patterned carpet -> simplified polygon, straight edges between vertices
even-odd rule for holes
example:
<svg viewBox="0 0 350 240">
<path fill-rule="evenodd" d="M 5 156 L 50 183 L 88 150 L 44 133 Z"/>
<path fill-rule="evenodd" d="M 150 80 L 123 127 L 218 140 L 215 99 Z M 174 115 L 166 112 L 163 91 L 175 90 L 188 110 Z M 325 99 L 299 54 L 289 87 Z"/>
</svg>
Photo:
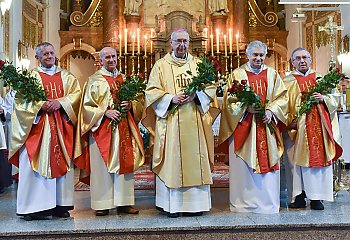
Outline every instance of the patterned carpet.
<svg viewBox="0 0 350 240">
<path fill-rule="evenodd" d="M 154 175 L 150 170 L 149 165 L 145 165 L 139 169 L 135 174 L 135 189 L 139 190 L 146 189 L 153 189 L 154 183 Z M 213 187 L 220 188 L 227 187 L 228 187 L 229 183 L 229 174 L 228 169 L 230 168 L 226 165 L 222 163 L 216 163 L 214 167 L 213 178 L 213 185 L 210 186 Z M 75 190 L 78 191 L 89 191 L 89 186 L 83 183 L 77 181 L 75 185 Z"/>
</svg>

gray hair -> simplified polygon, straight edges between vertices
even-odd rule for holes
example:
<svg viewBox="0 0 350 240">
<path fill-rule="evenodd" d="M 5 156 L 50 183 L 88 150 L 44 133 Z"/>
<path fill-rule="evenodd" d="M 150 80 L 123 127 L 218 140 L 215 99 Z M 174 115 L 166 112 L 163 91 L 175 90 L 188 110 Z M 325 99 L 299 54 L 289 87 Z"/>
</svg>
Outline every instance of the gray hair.
<svg viewBox="0 0 350 240">
<path fill-rule="evenodd" d="M 115 53 L 116 55 L 116 50 L 114 48 L 110 47 L 105 47 L 102 49 L 101 50 L 99 54 L 99 58 L 102 59 L 104 57 L 105 51 L 105 50 L 110 49 L 112 49 Z"/>
<path fill-rule="evenodd" d="M 309 55 L 310 58 L 311 56 L 310 52 L 306 49 L 301 47 L 294 49 L 291 55 L 291 59 L 293 60 L 293 57 L 296 52 L 301 51 L 306 51 Z"/>
<path fill-rule="evenodd" d="M 53 50 L 54 48 L 54 47 L 51 43 L 47 42 L 43 42 L 39 44 L 35 47 L 35 54 L 36 56 L 40 56 L 42 53 L 42 49 L 45 47 L 52 46 Z"/>
<path fill-rule="evenodd" d="M 188 41 L 189 40 L 189 36 L 188 32 L 184 29 L 179 29 L 174 31 L 173 31 L 171 35 L 171 41 L 177 40 L 175 38 L 175 36 L 179 33 L 186 33 L 187 37 Z"/>
<path fill-rule="evenodd" d="M 250 42 L 247 47 L 246 50 L 246 55 L 250 55 L 254 52 L 252 52 L 254 47 L 255 48 L 263 49 L 264 53 L 265 56 L 267 53 L 267 48 L 266 44 L 258 40 L 256 40 L 254 41 Z"/>
</svg>

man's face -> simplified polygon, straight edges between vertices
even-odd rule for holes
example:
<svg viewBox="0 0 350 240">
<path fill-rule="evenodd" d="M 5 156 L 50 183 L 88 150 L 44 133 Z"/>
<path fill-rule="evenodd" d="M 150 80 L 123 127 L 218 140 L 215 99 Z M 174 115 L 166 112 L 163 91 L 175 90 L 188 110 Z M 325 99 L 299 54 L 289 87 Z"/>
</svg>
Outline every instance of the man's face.
<svg viewBox="0 0 350 240">
<path fill-rule="evenodd" d="M 304 50 L 300 50 L 295 52 L 292 57 L 292 63 L 295 68 L 300 72 L 305 73 L 309 70 L 312 60 L 309 52 Z"/>
<path fill-rule="evenodd" d="M 172 51 L 173 50 L 176 57 L 180 58 L 184 58 L 184 57 L 188 51 L 189 42 L 188 35 L 184 32 L 177 32 L 179 33 L 175 34 L 175 40 L 174 38 L 171 42 Z"/>
<path fill-rule="evenodd" d="M 104 52 L 103 56 L 100 60 L 102 64 L 105 68 L 107 70 L 111 72 L 112 72 L 116 69 L 117 63 L 117 57 L 116 52 L 115 50 L 111 48 L 108 48 L 104 50 Z"/>
<path fill-rule="evenodd" d="M 50 45 L 42 47 L 41 53 L 35 57 L 38 59 L 42 66 L 46 67 L 47 68 L 51 68 L 55 63 L 55 55 L 54 48 L 51 46 Z"/>
<path fill-rule="evenodd" d="M 266 56 L 263 49 L 259 48 L 253 47 L 251 52 L 247 57 L 251 67 L 258 69 L 260 69 L 264 62 Z"/>
</svg>

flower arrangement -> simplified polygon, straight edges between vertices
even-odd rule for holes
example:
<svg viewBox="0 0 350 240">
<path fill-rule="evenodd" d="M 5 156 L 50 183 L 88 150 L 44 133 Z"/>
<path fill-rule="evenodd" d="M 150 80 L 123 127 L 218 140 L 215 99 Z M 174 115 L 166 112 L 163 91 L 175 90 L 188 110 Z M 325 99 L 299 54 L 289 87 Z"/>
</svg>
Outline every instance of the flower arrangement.
<svg viewBox="0 0 350 240">
<path fill-rule="evenodd" d="M 336 69 L 330 69 L 329 73 L 327 74 L 322 77 L 317 78 L 316 84 L 307 92 L 302 92 L 302 100 L 297 114 L 297 118 L 301 117 L 303 114 L 308 112 L 311 110 L 312 106 L 315 106 L 320 102 L 312 96 L 312 94 L 317 92 L 323 95 L 331 93 L 332 90 L 337 87 L 337 86 L 342 79 L 345 79 L 345 75 L 341 73 L 339 69 L 335 68 Z"/>
<path fill-rule="evenodd" d="M 248 80 L 241 80 L 241 83 L 237 80 L 233 80 L 231 88 L 228 89 L 228 94 L 229 94 L 237 98 L 239 102 L 240 102 L 245 106 L 253 106 L 261 111 L 256 115 L 261 118 L 265 117 L 266 108 L 267 107 L 265 107 L 269 100 L 265 100 L 263 104 L 261 101 L 260 96 L 254 92 L 252 88 L 247 84 Z M 272 124 L 271 122 L 267 124 L 269 129 L 272 135 L 275 131 L 275 127 Z"/>
<path fill-rule="evenodd" d="M 31 75 L 29 71 L 25 69 L 20 70 L 15 68 L 11 63 L 0 60 L 0 77 L 4 82 L 4 87 L 9 86 L 16 91 L 16 97 L 20 99 L 24 102 L 32 102 L 43 101 L 47 100 L 47 95 L 42 85 L 38 81 L 38 79 Z"/>
<path fill-rule="evenodd" d="M 133 74 L 131 75 L 127 75 L 125 81 L 121 82 L 117 82 L 117 88 L 111 90 L 113 98 L 113 103 L 111 107 L 114 110 L 116 110 L 120 112 L 120 120 L 118 121 L 112 121 L 113 126 L 113 130 L 115 130 L 116 129 L 118 124 L 121 120 L 127 116 L 127 114 L 128 110 L 127 110 L 120 105 L 124 101 L 137 101 L 138 95 L 143 94 L 146 87 L 146 85 L 144 82 L 144 78 L 142 74 Z"/>
</svg>

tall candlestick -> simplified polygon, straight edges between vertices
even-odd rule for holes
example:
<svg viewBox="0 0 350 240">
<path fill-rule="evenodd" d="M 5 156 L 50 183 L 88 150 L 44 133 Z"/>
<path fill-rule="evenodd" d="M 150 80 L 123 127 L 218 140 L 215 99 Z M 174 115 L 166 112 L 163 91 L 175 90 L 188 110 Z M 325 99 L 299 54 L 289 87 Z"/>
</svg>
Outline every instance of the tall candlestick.
<svg viewBox="0 0 350 240">
<path fill-rule="evenodd" d="M 137 53 L 140 54 L 140 30 L 141 29 L 137 28 Z"/>
<path fill-rule="evenodd" d="M 126 29 L 124 29 L 124 45 L 125 43 L 124 49 L 126 55 L 127 53 L 127 34 L 128 30 Z"/>
<path fill-rule="evenodd" d="M 213 36 L 211 33 L 210 37 L 211 41 L 211 56 L 214 56 L 214 47 L 213 40 Z"/>
<path fill-rule="evenodd" d="M 226 35 L 224 35 L 224 46 L 225 58 L 227 55 L 227 47 L 226 43 L 227 43 L 226 39 Z"/>
<path fill-rule="evenodd" d="M 123 35 L 119 34 L 119 54 L 120 58 L 122 55 L 122 36 Z"/>
<path fill-rule="evenodd" d="M 132 56 L 134 56 L 135 44 L 135 34 L 133 34 L 132 37 Z"/>
<path fill-rule="evenodd" d="M 145 39 L 144 44 L 144 52 L 145 50 L 144 56 L 147 56 L 147 35 L 144 35 L 144 41 Z"/>
<path fill-rule="evenodd" d="M 206 40 L 205 41 L 205 56 L 207 54 L 208 44 L 208 29 L 206 28 L 204 28 L 204 35 Z"/>
<path fill-rule="evenodd" d="M 220 35 L 219 37 L 220 33 L 220 30 L 218 29 L 216 29 L 216 39 L 217 53 L 220 53 L 220 48 L 219 43 L 220 37 L 219 39 Z"/>
<path fill-rule="evenodd" d="M 235 35 L 236 37 L 236 46 L 237 56 L 239 56 L 239 32 Z"/>
<path fill-rule="evenodd" d="M 230 27 L 229 32 L 229 50 L 232 55 L 232 39 L 233 41 L 232 36 L 232 30 Z"/>
</svg>

